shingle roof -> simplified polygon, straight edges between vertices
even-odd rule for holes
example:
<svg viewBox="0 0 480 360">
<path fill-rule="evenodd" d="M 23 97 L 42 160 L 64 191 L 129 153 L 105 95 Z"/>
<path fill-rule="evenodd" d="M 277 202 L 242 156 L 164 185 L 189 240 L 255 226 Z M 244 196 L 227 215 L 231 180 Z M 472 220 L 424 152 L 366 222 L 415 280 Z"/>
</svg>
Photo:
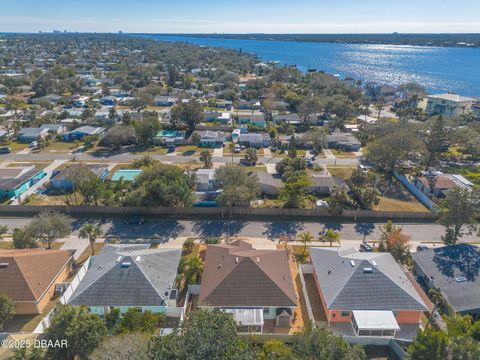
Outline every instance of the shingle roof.
<svg viewBox="0 0 480 360">
<path fill-rule="evenodd" d="M 173 287 L 177 272 L 178 265 L 181 253 L 181 249 L 150 249 L 148 244 L 140 245 L 106 245 L 95 259 L 89 270 L 72 296 L 69 303 L 73 305 L 102 306 L 164 306 L 168 295 L 167 291 Z"/>
<path fill-rule="evenodd" d="M 83 126 L 73 130 L 68 133 L 68 134 L 81 133 L 86 133 L 84 134 L 92 135 L 99 134 L 105 131 L 105 128 L 101 127 L 94 127 L 90 126 L 86 125 L 88 126 Z"/>
<path fill-rule="evenodd" d="M 451 189 L 455 187 L 457 185 L 453 179 L 447 176 L 444 175 L 434 176 L 434 188 L 441 189 Z M 429 178 L 422 176 L 417 178 L 425 187 L 430 188 Z"/>
<path fill-rule="evenodd" d="M 207 251 L 205 266 L 200 292 L 199 301 L 202 305 L 227 307 L 256 306 L 296 306 L 296 298 L 286 252 L 282 250 L 254 250 L 249 242 L 239 241 L 233 244 L 209 245 Z"/>
<path fill-rule="evenodd" d="M 427 97 L 434 99 L 438 99 L 451 101 L 456 102 L 473 102 L 476 100 L 474 99 L 469 97 L 459 96 L 461 95 L 446 93 L 448 94 L 442 94 L 430 95 Z"/>
<path fill-rule="evenodd" d="M 38 301 L 63 268 L 65 267 L 72 257 L 73 251 L 34 249 L 27 250 L 0 250 L 0 263 L 7 264 L 0 267 L 0 293 L 4 293 L 14 301 Z"/>
<path fill-rule="evenodd" d="M 254 143 L 259 142 L 270 141 L 270 135 L 266 133 L 250 133 L 248 134 L 240 134 L 239 137 L 239 141 L 242 142 L 252 142 Z"/>
<path fill-rule="evenodd" d="M 204 131 L 201 131 L 200 134 L 202 140 L 206 140 L 223 141 L 225 140 L 225 133 L 220 131 L 215 131 L 208 130 Z"/>
<path fill-rule="evenodd" d="M 403 271 L 390 254 L 386 253 L 357 253 L 352 249 L 340 251 L 331 249 L 310 248 L 310 253 L 312 264 L 326 302 L 327 308 L 331 310 L 423 310 L 427 309 L 421 297 Z M 365 272 L 364 268 L 369 268 L 372 272 Z M 350 261 L 354 262 L 353 267 Z"/>
<path fill-rule="evenodd" d="M 13 189 L 22 184 L 41 172 L 42 170 L 36 168 L 33 166 L 30 168 L 14 168 L 0 169 L 0 189 L 7 190 Z"/>
<path fill-rule="evenodd" d="M 80 168 L 84 168 L 88 170 L 93 174 L 98 177 L 102 175 L 109 167 L 104 165 L 90 164 L 81 164 L 77 165 L 72 165 L 65 168 L 61 170 L 56 174 L 55 175 L 54 179 L 57 180 L 68 179 L 72 173 L 76 169 Z"/>
<path fill-rule="evenodd" d="M 19 136 L 28 137 L 37 137 L 46 132 L 47 130 L 47 129 L 39 127 L 40 128 L 24 128 L 20 130 L 19 135 Z"/>
<path fill-rule="evenodd" d="M 417 252 L 412 255 L 415 263 L 425 274 L 431 278 L 435 286 L 439 288 L 445 298 L 455 311 L 464 311 L 480 309 L 480 249 L 474 245 L 464 244 L 455 245 L 421 251 Z M 456 279 L 464 277 L 465 281 L 458 282 Z"/>
</svg>

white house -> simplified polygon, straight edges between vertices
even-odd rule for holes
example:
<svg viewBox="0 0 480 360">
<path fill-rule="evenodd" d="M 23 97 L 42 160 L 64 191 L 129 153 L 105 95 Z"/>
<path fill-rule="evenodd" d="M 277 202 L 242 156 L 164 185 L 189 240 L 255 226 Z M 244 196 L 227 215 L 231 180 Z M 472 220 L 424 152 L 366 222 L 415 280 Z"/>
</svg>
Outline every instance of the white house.
<svg viewBox="0 0 480 360">
<path fill-rule="evenodd" d="M 475 101 L 475 99 L 468 97 L 464 97 L 459 95 L 447 93 L 448 94 L 444 94 L 432 95 L 428 96 L 428 100 L 426 110 L 427 114 L 431 116 L 434 115 L 443 115 L 449 117 L 456 117 L 461 115 L 471 110 L 471 108 Z"/>
</svg>

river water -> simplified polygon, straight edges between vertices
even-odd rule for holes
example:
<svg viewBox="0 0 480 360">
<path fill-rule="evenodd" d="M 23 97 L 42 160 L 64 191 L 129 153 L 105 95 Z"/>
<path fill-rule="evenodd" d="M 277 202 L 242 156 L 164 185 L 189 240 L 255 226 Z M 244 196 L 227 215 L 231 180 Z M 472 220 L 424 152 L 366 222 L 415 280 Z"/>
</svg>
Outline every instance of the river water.
<svg viewBox="0 0 480 360">
<path fill-rule="evenodd" d="M 363 81 L 397 85 L 409 82 L 415 82 L 425 87 L 431 93 L 452 92 L 466 96 L 480 96 L 480 48 L 452 48 L 390 45 L 349 44 L 253 40 L 220 39 L 151 34 L 141 36 L 158 40 L 169 41 L 182 41 L 194 44 L 239 49 L 245 52 L 256 54 L 265 61 L 277 61 L 282 64 L 289 65 L 295 65 L 301 70 L 312 68 L 343 77 L 349 76 Z"/>
</svg>

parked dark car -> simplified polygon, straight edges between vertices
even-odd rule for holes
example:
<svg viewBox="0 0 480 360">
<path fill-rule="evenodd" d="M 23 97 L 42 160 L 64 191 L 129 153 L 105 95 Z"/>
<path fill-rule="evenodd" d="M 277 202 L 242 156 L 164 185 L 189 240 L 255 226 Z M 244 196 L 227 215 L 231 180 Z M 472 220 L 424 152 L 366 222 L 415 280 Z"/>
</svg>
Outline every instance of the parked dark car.
<svg viewBox="0 0 480 360">
<path fill-rule="evenodd" d="M 0 147 L 0 154 L 4 154 L 11 153 L 11 148 L 9 147 Z"/>
<path fill-rule="evenodd" d="M 370 244 L 366 243 L 362 243 L 360 246 L 360 252 L 373 252 L 373 248 Z"/>
<path fill-rule="evenodd" d="M 245 159 L 240 159 L 240 165 L 245 166 L 256 166 L 256 162 L 252 162 L 252 163 L 249 162 Z"/>
<path fill-rule="evenodd" d="M 429 249 L 430 248 L 426 245 L 423 244 L 419 245 L 418 245 L 416 249 L 418 253 L 419 250 L 420 251 L 424 251 Z"/>
<path fill-rule="evenodd" d="M 134 225 L 140 225 L 144 223 L 145 221 L 146 220 L 142 217 L 138 216 L 134 216 L 125 220 L 125 224 Z"/>
</svg>

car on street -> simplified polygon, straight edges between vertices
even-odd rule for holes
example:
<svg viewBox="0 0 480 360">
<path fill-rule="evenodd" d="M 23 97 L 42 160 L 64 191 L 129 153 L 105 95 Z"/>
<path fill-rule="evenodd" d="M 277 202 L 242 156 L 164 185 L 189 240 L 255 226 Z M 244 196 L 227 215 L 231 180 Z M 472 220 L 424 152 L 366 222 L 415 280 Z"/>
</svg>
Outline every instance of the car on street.
<svg viewBox="0 0 480 360">
<path fill-rule="evenodd" d="M 418 251 L 424 251 L 429 249 L 429 247 L 428 246 L 424 244 L 419 244 L 421 245 L 418 245 L 416 249 L 418 253 Z"/>
<path fill-rule="evenodd" d="M 362 243 L 360 246 L 360 252 L 373 252 L 373 246 L 369 245 L 371 244 L 366 243 Z"/>
<path fill-rule="evenodd" d="M 0 147 L 0 154 L 6 154 L 11 153 L 11 148 L 9 147 Z"/>
<path fill-rule="evenodd" d="M 146 219 L 140 216 L 134 216 L 125 220 L 125 224 L 132 225 L 140 225 L 144 223 Z"/>
<path fill-rule="evenodd" d="M 241 148 L 239 144 L 235 144 L 233 152 L 235 153 L 239 153 L 241 152 Z"/>
</svg>

